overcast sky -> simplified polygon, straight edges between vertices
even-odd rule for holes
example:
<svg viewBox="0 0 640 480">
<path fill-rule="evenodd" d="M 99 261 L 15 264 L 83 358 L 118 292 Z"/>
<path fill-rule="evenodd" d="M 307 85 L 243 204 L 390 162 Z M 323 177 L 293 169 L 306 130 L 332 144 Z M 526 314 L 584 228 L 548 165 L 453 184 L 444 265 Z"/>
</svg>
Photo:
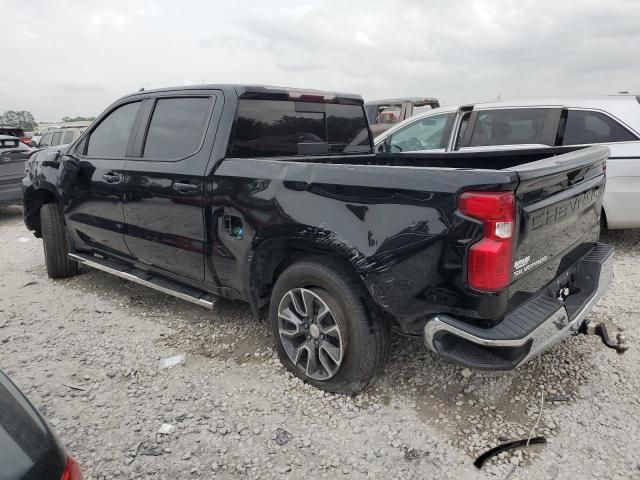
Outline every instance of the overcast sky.
<svg viewBox="0 0 640 480">
<path fill-rule="evenodd" d="M 26 2 L 1 0 L 0 9 L 3 50 L 0 71 L 0 112 L 9 109 L 30 110 L 39 121 L 56 121 L 66 115 L 97 115 L 116 98 L 139 89 L 201 83 L 254 83 L 335 90 L 362 94 L 366 99 L 416 95 L 437 96 L 444 104 L 545 95 L 606 94 L 626 90 L 640 94 L 640 0 L 579 1 L 530 0 L 316 1 L 246 0 L 224 1 L 67 0 Z"/>
</svg>

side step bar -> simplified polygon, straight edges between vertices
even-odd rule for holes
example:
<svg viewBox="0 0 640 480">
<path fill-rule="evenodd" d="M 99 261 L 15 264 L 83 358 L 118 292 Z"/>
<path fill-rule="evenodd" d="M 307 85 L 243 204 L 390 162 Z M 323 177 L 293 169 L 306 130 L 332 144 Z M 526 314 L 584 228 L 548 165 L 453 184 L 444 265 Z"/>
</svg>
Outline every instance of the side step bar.
<svg viewBox="0 0 640 480">
<path fill-rule="evenodd" d="M 193 303 L 208 309 L 213 309 L 217 299 L 215 295 L 201 290 L 186 286 L 180 283 L 154 274 L 140 269 L 91 255 L 75 253 L 69 253 L 67 257 L 79 263 L 111 274 L 119 277 L 145 286 Z"/>
</svg>

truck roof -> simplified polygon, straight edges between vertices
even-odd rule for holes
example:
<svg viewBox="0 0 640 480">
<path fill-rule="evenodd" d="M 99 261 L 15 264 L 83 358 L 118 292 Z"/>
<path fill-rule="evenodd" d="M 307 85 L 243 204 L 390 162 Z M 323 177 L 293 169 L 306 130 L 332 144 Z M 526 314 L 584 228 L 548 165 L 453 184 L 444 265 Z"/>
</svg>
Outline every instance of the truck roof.
<svg viewBox="0 0 640 480">
<path fill-rule="evenodd" d="M 421 103 L 429 103 L 438 102 L 438 99 L 434 97 L 400 97 L 398 98 L 394 98 L 374 100 L 369 101 L 365 102 L 365 105 L 372 105 L 388 103 L 400 103 L 404 102 Z"/>
<path fill-rule="evenodd" d="M 262 85 L 246 84 L 203 84 L 197 85 L 169 87 L 149 90 L 143 90 L 127 95 L 123 98 L 139 95 L 143 93 L 152 93 L 178 91 L 193 90 L 220 90 L 227 94 L 231 94 L 235 93 L 238 97 L 255 95 L 260 96 L 273 96 L 286 98 L 307 100 L 317 98 L 317 101 L 345 101 L 362 105 L 364 103 L 363 99 L 360 95 L 354 94 L 321 90 Z"/>
</svg>

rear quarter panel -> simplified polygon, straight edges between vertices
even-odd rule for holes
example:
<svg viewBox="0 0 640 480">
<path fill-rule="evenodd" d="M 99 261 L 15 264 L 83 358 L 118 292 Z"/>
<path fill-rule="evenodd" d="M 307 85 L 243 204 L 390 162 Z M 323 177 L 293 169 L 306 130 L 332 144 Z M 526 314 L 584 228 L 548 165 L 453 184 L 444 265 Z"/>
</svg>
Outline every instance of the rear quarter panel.
<svg viewBox="0 0 640 480">
<path fill-rule="evenodd" d="M 249 273 L 254 254 L 266 243 L 275 239 L 299 239 L 316 245 L 346 259 L 361 278 L 377 304 L 396 318 L 405 332 L 419 334 L 421 324 L 431 314 L 445 311 L 473 317 L 492 317 L 506 306 L 506 294 L 478 295 L 466 287 L 464 261 L 469 235 L 477 233 L 476 226 L 457 214 L 457 196 L 464 188 L 515 189 L 517 175 L 509 172 L 315 163 L 288 160 L 246 159 L 224 159 L 212 178 L 206 221 L 213 233 L 210 259 L 221 284 L 244 292 L 245 297 L 249 297 Z M 241 240 L 230 238 L 220 231 L 220 218 L 224 213 L 242 217 L 245 237 Z"/>
</svg>

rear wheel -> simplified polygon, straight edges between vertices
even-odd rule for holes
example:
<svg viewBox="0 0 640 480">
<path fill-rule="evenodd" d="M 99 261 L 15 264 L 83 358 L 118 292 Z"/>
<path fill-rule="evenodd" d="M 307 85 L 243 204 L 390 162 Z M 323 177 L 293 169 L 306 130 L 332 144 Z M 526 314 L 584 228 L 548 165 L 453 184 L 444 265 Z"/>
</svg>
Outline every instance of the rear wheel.
<svg viewBox="0 0 640 480">
<path fill-rule="evenodd" d="M 42 206 L 40 211 L 41 227 L 46 265 L 48 276 L 52 278 L 65 278 L 73 276 L 78 273 L 78 263 L 68 259 L 69 250 L 64 227 L 64 220 L 61 211 L 55 203 L 47 203 Z"/>
<path fill-rule="evenodd" d="M 304 381 L 321 389 L 337 393 L 350 394 L 358 393 L 365 389 L 384 367 L 389 345 L 389 330 L 386 324 L 370 315 L 366 300 L 366 291 L 344 266 L 330 257 L 318 257 L 293 264 L 280 275 L 272 292 L 270 310 L 270 319 L 279 357 L 286 368 Z"/>
</svg>

